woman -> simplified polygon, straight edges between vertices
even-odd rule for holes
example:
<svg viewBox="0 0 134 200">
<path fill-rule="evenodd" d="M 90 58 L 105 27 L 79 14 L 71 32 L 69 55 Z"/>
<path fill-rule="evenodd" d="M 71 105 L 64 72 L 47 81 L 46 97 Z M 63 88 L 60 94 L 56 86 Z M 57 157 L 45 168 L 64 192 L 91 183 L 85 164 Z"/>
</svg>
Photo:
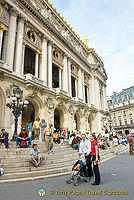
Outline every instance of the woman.
<svg viewBox="0 0 134 200">
<path fill-rule="evenodd" d="M 100 183 L 100 174 L 98 165 L 99 155 L 99 147 L 97 141 L 97 139 L 94 133 L 93 134 L 92 133 L 90 137 L 91 143 L 91 161 L 93 161 L 93 170 L 95 175 L 95 179 L 94 183 L 91 184 L 95 186 L 95 185 L 99 185 Z"/>
</svg>

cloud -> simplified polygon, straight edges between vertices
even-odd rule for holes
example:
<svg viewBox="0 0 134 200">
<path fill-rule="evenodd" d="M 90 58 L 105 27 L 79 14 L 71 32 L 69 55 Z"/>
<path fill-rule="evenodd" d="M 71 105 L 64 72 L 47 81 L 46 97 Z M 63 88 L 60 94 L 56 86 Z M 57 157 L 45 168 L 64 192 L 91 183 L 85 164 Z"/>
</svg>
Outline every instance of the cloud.
<svg viewBox="0 0 134 200">
<path fill-rule="evenodd" d="M 65 1 L 59 0 L 51 0 L 51 1 L 61 14 L 80 36 L 86 36 L 89 40 L 89 46 L 94 48 L 102 58 L 105 64 L 105 66 L 108 76 L 107 87 L 107 91 L 108 95 L 111 95 L 113 91 L 119 91 L 123 88 L 126 88 L 134 85 L 133 77 L 134 71 L 134 58 L 133 54 L 134 50 L 134 19 L 133 15 L 134 1 L 132 0 L 114 0 L 110 1 L 106 0 L 69 0 L 71 1 L 63 0 Z"/>
</svg>

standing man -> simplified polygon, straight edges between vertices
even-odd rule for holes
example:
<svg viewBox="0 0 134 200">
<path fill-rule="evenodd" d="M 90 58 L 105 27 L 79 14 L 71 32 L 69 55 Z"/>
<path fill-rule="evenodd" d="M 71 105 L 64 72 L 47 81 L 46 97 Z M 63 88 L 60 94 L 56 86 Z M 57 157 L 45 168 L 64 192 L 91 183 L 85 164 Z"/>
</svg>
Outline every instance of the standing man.
<svg viewBox="0 0 134 200">
<path fill-rule="evenodd" d="M 132 138 L 130 133 L 127 138 L 129 145 L 129 153 L 130 155 L 134 155 L 133 150 L 133 136 Z"/>
<path fill-rule="evenodd" d="M 92 183 L 93 186 L 101 184 L 100 183 L 100 174 L 98 165 L 99 153 L 99 147 L 97 141 L 97 139 L 94 132 L 93 135 L 92 133 L 90 137 L 91 141 L 91 161 L 93 161 L 93 170 L 95 175 L 95 179 L 94 183 Z"/>
<path fill-rule="evenodd" d="M 34 134 L 34 138 L 35 140 L 39 140 L 40 130 L 40 118 L 38 118 L 40 117 L 36 118 L 36 122 L 35 120 L 33 124 Z"/>
<path fill-rule="evenodd" d="M 86 136 L 87 135 L 83 134 L 81 136 L 82 139 L 80 143 L 79 152 L 79 156 L 82 156 L 80 155 L 85 154 L 86 163 L 87 167 L 86 176 L 87 177 L 86 181 L 89 182 L 91 177 L 93 176 L 92 168 L 91 157 L 90 152 L 91 154 L 91 143 L 87 138 L 86 140 Z"/>
<path fill-rule="evenodd" d="M 45 129 L 43 133 L 43 141 L 45 136 L 45 142 L 46 146 L 47 154 L 49 154 L 54 151 L 52 150 L 53 148 L 53 127 L 52 123 L 49 123 L 49 126 L 45 128 Z"/>
<path fill-rule="evenodd" d="M 43 142 L 43 133 L 45 129 L 47 126 L 47 124 L 44 119 L 42 119 L 40 124 L 41 130 L 41 139 Z"/>
</svg>

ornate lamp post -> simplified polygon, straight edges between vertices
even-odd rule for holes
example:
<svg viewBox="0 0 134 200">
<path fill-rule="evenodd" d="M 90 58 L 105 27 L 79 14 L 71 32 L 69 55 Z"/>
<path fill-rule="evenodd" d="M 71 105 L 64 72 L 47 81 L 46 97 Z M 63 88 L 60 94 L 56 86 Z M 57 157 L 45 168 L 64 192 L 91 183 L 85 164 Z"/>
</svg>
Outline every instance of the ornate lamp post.
<svg viewBox="0 0 134 200">
<path fill-rule="evenodd" d="M 12 141 L 16 140 L 17 134 L 18 119 L 22 112 L 27 106 L 29 103 L 29 101 L 28 100 L 22 101 L 23 95 L 23 91 L 16 85 L 14 84 L 9 87 L 11 88 L 7 88 L 6 92 L 7 96 L 6 102 L 6 106 L 11 109 L 15 119 L 15 127 L 13 136 Z"/>
</svg>

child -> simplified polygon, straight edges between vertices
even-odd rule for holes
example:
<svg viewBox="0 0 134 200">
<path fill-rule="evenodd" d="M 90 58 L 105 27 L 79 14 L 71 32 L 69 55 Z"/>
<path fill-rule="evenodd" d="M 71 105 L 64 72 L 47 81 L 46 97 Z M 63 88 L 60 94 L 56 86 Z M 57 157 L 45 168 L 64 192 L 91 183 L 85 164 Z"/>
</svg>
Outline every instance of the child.
<svg viewBox="0 0 134 200">
<path fill-rule="evenodd" d="M 73 168 L 72 174 L 73 176 L 77 175 L 81 167 L 82 166 L 78 163 L 74 169 Z"/>
</svg>

